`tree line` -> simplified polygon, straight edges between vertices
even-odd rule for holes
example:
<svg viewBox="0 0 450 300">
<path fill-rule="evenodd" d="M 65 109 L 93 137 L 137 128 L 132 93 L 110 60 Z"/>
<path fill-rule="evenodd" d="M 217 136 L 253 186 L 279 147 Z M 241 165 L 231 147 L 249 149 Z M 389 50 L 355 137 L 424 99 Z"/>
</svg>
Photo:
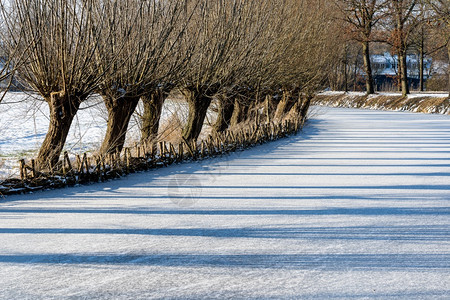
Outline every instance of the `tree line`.
<svg viewBox="0 0 450 300">
<path fill-rule="evenodd" d="M 213 130 L 224 131 L 232 121 L 241 122 L 255 117 L 255 107 L 264 102 L 271 108 L 270 115 L 287 113 L 299 100 L 308 102 L 308 97 L 325 83 L 330 64 L 336 57 L 334 50 L 335 18 L 329 18 L 335 8 L 326 0 L 261 0 L 257 1 L 235 0 L 145 0 L 11 0 L 0 2 L 1 26 L 1 45 L 9 75 L 14 75 L 25 90 L 38 94 L 47 103 L 50 113 L 49 128 L 36 159 L 37 168 L 43 170 L 52 169 L 57 165 L 70 128 L 81 104 L 94 94 L 101 96 L 108 111 L 107 131 L 100 149 L 102 155 L 122 150 L 130 119 L 140 100 L 144 106 L 142 134 L 142 141 L 156 141 L 163 104 L 171 91 L 177 90 L 184 96 L 189 108 L 188 119 L 183 129 L 183 138 L 190 143 L 198 139 L 208 109 L 214 98 L 219 104 L 218 118 Z"/>
<path fill-rule="evenodd" d="M 347 72 L 349 52 L 362 52 L 364 75 L 367 95 L 375 92 L 374 86 L 373 71 L 370 58 L 372 46 L 383 44 L 385 49 L 389 49 L 392 54 L 398 56 L 398 85 L 404 97 L 411 92 L 408 82 L 407 53 L 416 53 L 419 59 L 420 90 L 424 91 L 424 55 L 430 55 L 445 51 L 444 55 L 447 62 L 450 57 L 450 1 L 446 0 L 333 0 L 338 12 L 336 16 L 342 29 L 341 38 L 343 42 L 341 49 L 343 59 L 334 61 L 337 65 L 344 63 L 344 70 L 337 68 L 342 73 Z M 450 75 L 447 87 L 450 92 Z M 356 47 L 352 47 L 351 42 L 356 43 Z"/>
</svg>

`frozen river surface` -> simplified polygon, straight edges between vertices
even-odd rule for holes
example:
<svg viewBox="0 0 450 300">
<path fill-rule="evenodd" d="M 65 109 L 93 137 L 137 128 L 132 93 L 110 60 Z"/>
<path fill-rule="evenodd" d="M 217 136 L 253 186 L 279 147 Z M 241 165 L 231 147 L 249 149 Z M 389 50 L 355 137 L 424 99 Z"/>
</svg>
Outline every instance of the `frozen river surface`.
<svg viewBox="0 0 450 300">
<path fill-rule="evenodd" d="M 449 299 L 450 288 L 450 117 L 444 116 L 346 109 L 315 108 L 316 112 L 303 132 L 299 135 L 220 158 L 179 165 L 146 173 L 134 174 L 124 179 L 93 185 L 12 197 L 0 201 L 0 299 L 146 299 L 150 298 L 203 299 L 219 298 L 248 299 L 256 298 L 349 299 Z"/>
</svg>

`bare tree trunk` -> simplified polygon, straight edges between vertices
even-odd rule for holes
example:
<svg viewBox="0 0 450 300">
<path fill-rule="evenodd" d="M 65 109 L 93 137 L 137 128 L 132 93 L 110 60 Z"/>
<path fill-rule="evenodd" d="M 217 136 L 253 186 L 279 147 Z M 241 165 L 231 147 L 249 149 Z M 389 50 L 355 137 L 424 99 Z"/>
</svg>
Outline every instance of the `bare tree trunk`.
<svg viewBox="0 0 450 300">
<path fill-rule="evenodd" d="M 156 90 L 158 91 L 151 92 L 142 96 L 141 99 L 143 103 L 144 107 L 144 114 L 142 117 L 142 122 L 141 137 L 142 141 L 154 141 L 157 139 L 159 128 L 159 126 L 163 105 L 169 94 L 168 92 L 160 89 Z"/>
<path fill-rule="evenodd" d="M 290 93 L 289 96 L 291 96 L 286 99 L 287 101 L 284 111 L 285 116 L 287 114 L 297 102 L 300 96 L 300 94 L 296 92 L 292 93 L 294 94 Z"/>
<path fill-rule="evenodd" d="M 259 103 L 257 99 L 253 100 L 248 106 L 247 112 L 243 119 L 246 120 L 258 120 L 259 116 Z"/>
<path fill-rule="evenodd" d="M 423 92 L 424 90 L 424 63 L 425 39 L 425 34 L 424 25 L 422 25 L 421 28 L 420 40 L 419 51 L 419 75 L 420 87 L 420 91 Z"/>
<path fill-rule="evenodd" d="M 358 63 L 358 57 L 357 55 L 354 62 L 353 77 L 353 91 L 356 92 L 357 88 L 357 79 Z"/>
<path fill-rule="evenodd" d="M 291 109 L 295 104 L 298 97 L 293 96 L 291 92 L 286 90 L 283 92 L 283 96 L 282 99 L 278 104 L 275 114 L 275 119 L 277 120 L 281 120 Z"/>
<path fill-rule="evenodd" d="M 308 98 L 303 94 L 299 93 L 296 97 L 297 99 L 294 104 L 290 109 L 287 115 L 296 117 L 297 118 L 301 118 L 303 113 L 302 110 L 304 109 L 304 105 L 305 105 Z"/>
<path fill-rule="evenodd" d="M 235 99 L 234 107 L 231 120 L 231 126 L 235 126 L 241 122 L 241 118 L 240 120 L 242 113 L 242 106 L 239 102 L 238 99 Z"/>
<path fill-rule="evenodd" d="M 448 68 L 448 72 L 447 70 L 448 76 L 448 87 L 447 87 L 449 94 L 449 99 L 450 97 L 450 64 L 449 62 Z M 450 44 L 450 42 L 447 46 L 448 54 L 448 58 L 450 62 Z"/>
<path fill-rule="evenodd" d="M 219 95 L 218 99 L 219 103 L 219 105 L 217 119 L 216 123 L 214 125 L 214 130 L 218 132 L 222 132 L 226 130 L 231 123 L 231 119 L 233 114 L 234 106 L 234 102 L 226 95 Z"/>
<path fill-rule="evenodd" d="M 185 139 L 189 142 L 196 141 L 200 135 L 207 112 L 208 109 L 211 103 L 211 98 L 203 93 L 197 91 L 191 90 L 184 90 L 183 93 L 189 106 L 189 111 L 187 123 L 184 128 L 182 134 L 184 139 Z"/>
<path fill-rule="evenodd" d="M 103 96 L 108 112 L 107 131 L 100 150 L 101 154 L 112 153 L 117 150 L 122 151 L 124 145 L 130 119 L 136 108 L 140 98 L 136 97 L 124 96 L 114 99 L 108 96 Z"/>
<path fill-rule="evenodd" d="M 407 60 L 406 53 L 405 49 L 400 51 L 399 60 L 399 69 L 401 82 L 401 86 L 402 96 L 406 97 L 410 92 L 409 89 L 408 79 L 407 70 Z"/>
<path fill-rule="evenodd" d="M 279 120 L 283 117 L 285 109 L 287 105 L 287 97 L 290 97 L 287 93 L 286 91 L 283 91 L 282 99 L 281 100 L 278 104 L 276 109 L 274 118 L 275 120 Z"/>
<path fill-rule="evenodd" d="M 311 102 L 313 97 L 311 96 L 305 96 L 305 98 L 302 102 L 302 105 L 300 113 L 301 118 L 306 118 L 310 107 L 311 106 Z"/>
<path fill-rule="evenodd" d="M 231 122 L 231 126 L 236 126 L 241 123 L 245 121 L 247 119 L 249 108 L 249 106 L 236 99 L 234 105 L 234 109 L 232 115 Z"/>
<path fill-rule="evenodd" d="M 369 42 L 366 41 L 362 43 L 363 53 L 363 57 L 364 65 L 366 76 L 366 93 L 369 94 L 374 94 L 374 88 L 372 70 L 370 58 L 370 53 Z"/>
<path fill-rule="evenodd" d="M 423 92 L 424 90 L 424 55 L 423 48 L 419 50 L 419 69 L 420 87 L 420 91 Z"/>
<path fill-rule="evenodd" d="M 265 101 L 265 106 L 266 122 L 269 123 L 271 122 L 274 117 L 275 112 L 278 104 L 275 98 L 271 95 L 267 95 Z"/>
<path fill-rule="evenodd" d="M 52 93 L 52 95 L 46 100 L 49 106 L 50 112 L 50 121 L 48 131 L 44 141 L 41 147 L 36 160 L 37 168 L 41 170 L 52 170 L 58 162 L 69 132 L 72 123 L 82 101 L 76 98 L 72 99 L 68 96 L 60 93 Z"/>
<path fill-rule="evenodd" d="M 347 93 L 349 92 L 348 83 L 348 46 L 346 46 L 345 57 L 344 62 L 343 60 L 344 72 L 344 89 L 345 93 Z"/>
</svg>

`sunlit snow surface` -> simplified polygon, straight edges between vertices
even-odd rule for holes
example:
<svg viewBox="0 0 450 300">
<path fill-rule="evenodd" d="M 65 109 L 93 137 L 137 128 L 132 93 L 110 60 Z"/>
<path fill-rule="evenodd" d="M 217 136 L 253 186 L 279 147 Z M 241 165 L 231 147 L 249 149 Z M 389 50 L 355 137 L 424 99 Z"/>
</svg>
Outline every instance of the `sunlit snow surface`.
<svg viewBox="0 0 450 300">
<path fill-rule="evenodd" d="M 311 120 L 302 134 L 221 158 L 174 166 L 105 183 L 7 198 L 0 202 L 0 299 L 146 299 L 150 298 L 185 299 L 211 298 L 256 299 L 449 299 L 450 288 L 450 118 L 446 116 L 345 109 L 316 108 Z"/>
</svg>

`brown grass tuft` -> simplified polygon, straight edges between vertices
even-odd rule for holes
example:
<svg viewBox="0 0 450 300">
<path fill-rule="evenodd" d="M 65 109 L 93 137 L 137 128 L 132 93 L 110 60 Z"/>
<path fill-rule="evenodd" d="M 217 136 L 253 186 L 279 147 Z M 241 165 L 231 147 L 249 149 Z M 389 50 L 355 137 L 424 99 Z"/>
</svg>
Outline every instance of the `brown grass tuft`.
<svg viewBox="0 0 450 300">
<path fill-rule="evenodd" d="M 169 118 L 161 122 L 159 131 L 158 136 L 158 141 L 164 141 L 169 142 L 175 145 L 181 143 L 182 139 L 182 133 L 183 125 L 182 121 L 180 117 L 177 113 L 173 113 Z"/>
</svg>

